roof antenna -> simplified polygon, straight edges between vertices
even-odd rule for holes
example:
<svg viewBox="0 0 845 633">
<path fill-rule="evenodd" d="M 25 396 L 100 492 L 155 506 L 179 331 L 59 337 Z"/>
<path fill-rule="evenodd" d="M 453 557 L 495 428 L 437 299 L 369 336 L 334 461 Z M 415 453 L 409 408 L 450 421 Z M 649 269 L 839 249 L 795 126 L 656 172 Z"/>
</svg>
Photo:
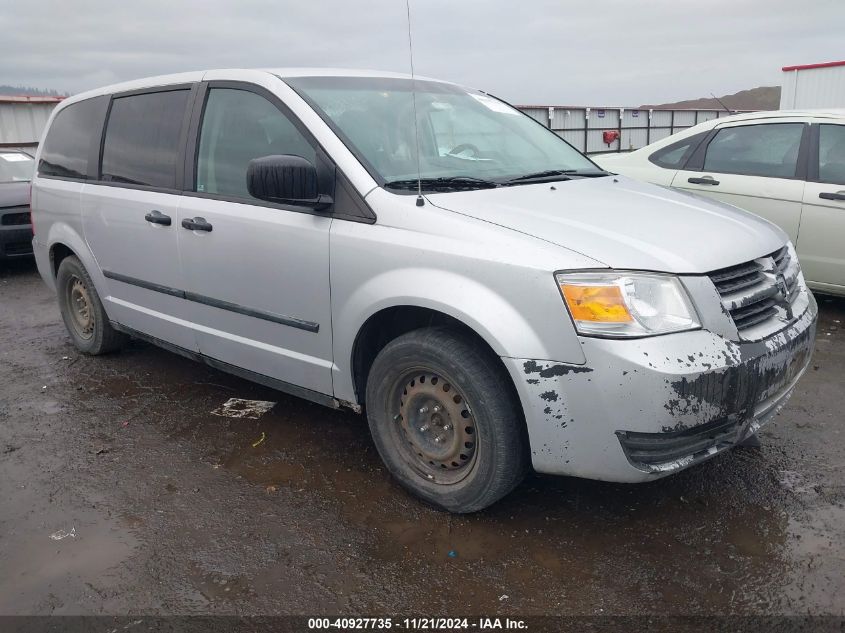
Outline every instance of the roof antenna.
<svg viewBox="0 0 845 633">
<path fill-rule="evenodd" d="M 412 96 L 414 120 L 416 151 L 416 157 L 418 177 L 418 195 L 416 201 L 416 206 L 421 207 L 425 204 L 421 191 L 421 178 L 420 155 L 419 133 L 417 115 L 415 88 L 415 80 L 412 43 L 410 6 L 410 0 L 406 0 L 409 52 L 411 74 L 412 90 Z"/>
<path fill-rule="evenodd" d="M 715 97 L 717 96 L 711 91 L 711 96 L 717 101 L 718 101 L 725 110 L 727 112 L 732 115 L 733 111 L 729 109 L 719 97 Z"/>
</svg>

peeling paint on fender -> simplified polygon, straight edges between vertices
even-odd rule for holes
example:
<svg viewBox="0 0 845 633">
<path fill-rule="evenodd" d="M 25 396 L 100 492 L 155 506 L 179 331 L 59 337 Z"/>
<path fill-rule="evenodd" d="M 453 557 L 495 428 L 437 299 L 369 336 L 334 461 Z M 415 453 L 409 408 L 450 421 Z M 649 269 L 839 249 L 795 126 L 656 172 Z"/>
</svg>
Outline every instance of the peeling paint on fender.
<svg viewBox="0 0 845 633">
<path fill-rule="evenodd" d="M 529 360 L 523 363 L 525 375 L 538 374 L 543 378 L 551 378 L 566 375 L 570 373 L 584 373 L 593 371 L 592 368 L 580 365 L 569 365 L 561 363 L 543 363 L 541 366 L 542 361 Z"/>
</svg>

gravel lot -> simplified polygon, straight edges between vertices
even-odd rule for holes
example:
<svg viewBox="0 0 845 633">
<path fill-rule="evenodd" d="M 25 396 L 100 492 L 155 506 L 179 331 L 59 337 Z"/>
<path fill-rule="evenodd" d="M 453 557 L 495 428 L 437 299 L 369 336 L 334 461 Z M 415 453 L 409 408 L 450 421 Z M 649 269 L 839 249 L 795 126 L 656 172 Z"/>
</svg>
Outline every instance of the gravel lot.
<svg viewBox="0 0 845 633">
<path fill-rule="evenodd" d="M 361 416 L 325 409 L 221 373 L 138 341 L 117 356 L 81 357 L 70 344 L 53 298 L 30 263 L 0 267 L 0 614 L 559 614 L 844 614 L 845 605 L 845 300 L 819 296 L 821 315 L 814 361 L 785 410 L 762 434 L 762 449 L 740 448 L 682 474 L 648 484 L 626 486 L 563 478 L 533 477 L 502 502 L 477 516 L 450 516 L 421 505 L 396 486 L 382 468 Z M 257 420 L 220 417 L 209 414 L 232 397 L 275 401 L 277 406 Z"/>
</svg>

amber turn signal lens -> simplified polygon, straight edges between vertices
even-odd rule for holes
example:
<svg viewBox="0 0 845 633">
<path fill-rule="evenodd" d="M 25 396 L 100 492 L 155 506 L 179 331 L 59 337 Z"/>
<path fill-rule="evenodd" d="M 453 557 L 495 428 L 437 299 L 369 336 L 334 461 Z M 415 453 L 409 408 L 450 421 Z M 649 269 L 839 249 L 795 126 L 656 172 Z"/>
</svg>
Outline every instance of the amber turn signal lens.
<svg viewBox="0 0 845 633">
<path fill-rule="evenodd" d="M 573 318 L 577 321 L 586 321 L 612 323 L 625 323 L 633 320 L 625 304 L 621 290 L 617 285 L 600 286 L 572 285 L 561 284 L 561 289 Z"/>
</svg>

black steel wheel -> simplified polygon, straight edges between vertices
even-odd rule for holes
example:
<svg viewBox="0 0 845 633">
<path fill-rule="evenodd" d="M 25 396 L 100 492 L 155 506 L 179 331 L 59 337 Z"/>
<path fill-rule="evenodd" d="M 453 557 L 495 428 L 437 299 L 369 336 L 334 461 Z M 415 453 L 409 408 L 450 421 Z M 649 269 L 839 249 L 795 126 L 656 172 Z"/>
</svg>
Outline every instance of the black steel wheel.
<svg viewBox="0 0 845 633">
<path fill-rule="evenodd" d="M 367 380 L 366 403 L 369 424 L 377 449 L 392 475 L 407 489 L 434 505 L 453 512 L 473 512 L 488 506 L 510 492 L 523 478 L 530 466 L 523 417 L 512 384 L 500 360 L 486 347 L 461 333 L 445 328 L 425 328 L 405 334 L 387 344 L 376 357 Z"/>
<path fill-rule="evenodd" d="M 394 440 L 401 449 L 407 462 L 418 472 L 429 480 L 441 483 L 456 483 L 467 476 L 475 463 L 477 434 L 476 423 L 465 398 L 449 381 L 431 370 L 419 368 L 399 377 L 395 384 L 392 401 L 399 400 L 399 414 L 391 428 L 398 437 Z"/>
<path fill-rule="evenodd" d="M 113 328 L 110 323 L 95 287 L 87 271 L 76 256 L 68 256 L 61 261 L 56 278 L 56 285 L 60 310 L 65 325 L 76 347 L 86 354 L 97 355 L 116 350 L 125 342 L 127 337 Z"/>
</svg>

